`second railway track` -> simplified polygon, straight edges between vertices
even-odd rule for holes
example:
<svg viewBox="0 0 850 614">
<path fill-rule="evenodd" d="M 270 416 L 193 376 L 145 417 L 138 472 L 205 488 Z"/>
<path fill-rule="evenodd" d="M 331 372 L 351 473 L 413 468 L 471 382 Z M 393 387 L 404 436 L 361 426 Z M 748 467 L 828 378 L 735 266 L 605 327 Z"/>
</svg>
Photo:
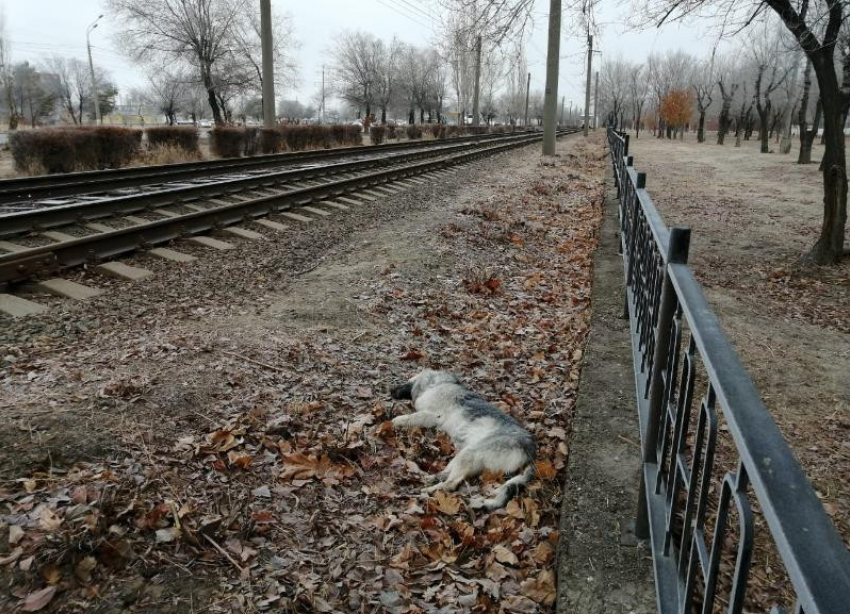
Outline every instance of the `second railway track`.
<svg viewBox="0 0 850 614">
<path fill-rule="evenodd" d="M 355 159 L 359 157 L 369 158 L 407 150 L 420 150 L 437 149 L 446 145 L 467 144 L 496 139 L 522 136 L 523 132 L 503 135 L 488 134 L 449 138 L 444 140 L 408 141 L 377 145 L 333 148 L 329 149 L 269 154 L 240 158 L 229 158 L 153 166 L 129 167 L 118 169 L 16 178 L 0 180 L 0 213 L 30 209 L 39 202 L 47 201 L 48 205 L 62 205 L 70 197 L 84 197 L 88 195 L 124 191 L 156 183 L 206 181 L 211 177 L 227 173 L 247 173 L 262 172 L 268 169 L 321 163 L 340 158 Z"/>
<path fill-rule="evenodd" d="M 278 213 L 297 219 L 299 207 L 320 214 L 311 204 L 322 203 L 342 209 L 360 195 L 368 201 L 392 191 L 382 185 L 411 180 L 421 182 L 416 176 L 433 173 L 539 141 L 541 136 L 525 134 L 496 140 L 451 145 L 441 149 L 398 156 L 395 160 L 386 157 L 379 163 L 361 161 L 276 173 L 280 175 L 295 173 L 283 188 L 276 188 L 268 175 L 258 177 L 259 183 L 219 189 L 217 198 L 206 193 L 176 192 L 181 195 L 176 198 L 173 189 L 167 206 L 157 197 L 150 201 L 126 205 L 127 198 L 113 201 L 111 208 L 103 204 L 85 203 L 67 207 L 52 208 L 0 217 L 0 249 L 7 253 L 0 253 L 0 289 L 58 270 L 100 261 L 137 250 L 148 248 Z M 49 224 L 70 226 L 66 232 L 44 230 Z M 17 218 L 17 234 L 8 230 L 7 222 Z M 88 215 L 107 220 L 110 224 L 89 221 Z M 146 218 L 127 214 L 140 211 Z M 61 224 L 56 215 L 65 215 Z M 370 192 L 376 188 L 384 193 Z"/>
</svg>

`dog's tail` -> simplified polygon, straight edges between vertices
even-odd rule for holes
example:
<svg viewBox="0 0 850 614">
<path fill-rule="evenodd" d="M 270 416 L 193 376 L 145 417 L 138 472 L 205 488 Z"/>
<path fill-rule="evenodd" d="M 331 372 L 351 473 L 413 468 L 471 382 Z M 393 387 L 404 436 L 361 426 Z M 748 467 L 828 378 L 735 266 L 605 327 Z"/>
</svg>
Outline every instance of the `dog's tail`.
<svg viewBox="0 0 850 614">
<path fill-rule="evenodd" d="M 521 491 L 521 489 L 533 479 L 536 473 L 536 464 L 532 461 L 525 466 L 522 472 L 516 475 L 508 480 L 498 488 L 493 497 L 486 499 L 482 502 L 482 507 L 488 511 L 492 511 L 503 507 Z"/>
</svg>

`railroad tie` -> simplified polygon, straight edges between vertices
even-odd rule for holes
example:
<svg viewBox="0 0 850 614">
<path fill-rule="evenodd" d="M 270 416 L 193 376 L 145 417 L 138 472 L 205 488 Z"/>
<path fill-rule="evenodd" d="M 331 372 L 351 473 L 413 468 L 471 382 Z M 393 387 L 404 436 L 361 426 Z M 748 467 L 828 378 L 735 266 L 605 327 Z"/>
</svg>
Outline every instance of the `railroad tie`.
<svg viewBox="0 0 850 614">
<path fill-rule="evenodd" d="M 330 213 L 324 210 L 315 207 L 309 206 L 303 206 L 302 210 L 318 215 L 326 217 L 331 215 Z"/>
<path fill-rule="evenodd" d="M 253 240 L 264 240 L 266 237 L 260 233 L 247 229 L 234 226 L 222 228 L 222 231 L 238 237 Z"/>
<path fill-rule="evenodd" d="M 254 220 L 254 222 L 267 228 L 277 231 L 284 231 L 290 227 L 271 220 L 262 218 Z"/>
<path fill-rule="evenodd" d="M 354 206 L 363 205 L 363 202 L 349 197 L 337 197 L 335 200 L 342 203 L 354 205 Z"/>
<path fill-rule="evenodd" d="M 14 318 L 37 314 L 46 311 L 48 307 L 39 303 L 8 294 L 0 294 L 0 311 Z"/>
<path fill-rule="evenodd" d="M 286 211 L 287 212 L 281 212 L 280 215 L 287 218 L 304 223 L 308 223 L 314 221 L 314 218 L 311 218 L 294 213 Z"/>
<path fill-rule="evenodd" d="M 233 249 L 234 245 L 208 236 L 201 235 L 189 237 L 186 240 L 193 243 L 219 250 L 226 250 Z"/>
<path fill-rule="evenodd" d="M 167 248 L 153 248 L 147 252 L 147 253 L 156 257 L 175 262 L 185 263 L 195 261 L 197 257 Z"/>
<path fill-rule="evenodd" d="M 82 300 L 94 297 L 103 293 L 103 290 L 91 287 L 68 280 L 60 278 L 56 278 L 43 281 L 35 285 L 37 289 L 54 295 L 77 300 Z"/>
<path fill-rule="evenodd" d="M 113 277 L 119 279 L 134 281 L 142 279 L 153 274 L 150 270 L 139 267 L 135 267 L 116 261 L 111 261 L 96 266 L 94 270 L 106 276 Z"/>
</svg>

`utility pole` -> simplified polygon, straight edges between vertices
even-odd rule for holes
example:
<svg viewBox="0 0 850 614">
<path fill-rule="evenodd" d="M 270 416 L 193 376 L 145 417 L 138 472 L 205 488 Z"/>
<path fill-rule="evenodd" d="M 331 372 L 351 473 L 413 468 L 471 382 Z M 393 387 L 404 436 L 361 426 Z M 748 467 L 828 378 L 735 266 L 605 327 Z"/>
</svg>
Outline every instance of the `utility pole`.
<svg viewBox="0 0 850 614">
<path fill-rule="evenodd" d="M 475 77 L 474 84 L 473 107 L 473 118 L 472 125 L 476 127 L 479 125 L 479 93 L 480 83 L 481 61 L 481 35 L 477 36 L 476 49 Z"/>
<path fill-rule="evenodd" d="M 264 127 L 269 128 L 273 127 L 275 123 L 274 69 L 273 64 L 273 49 L 272 30 L 271 7 L 270 0 L 260 0 L 261 33 L 262 45 L 262 74 L 263 78 L 262 91 Z"/>
<path fill-rule="evenodd" d="M 325 124 L 325 101 L 326 97 L 325 90 L 325 67 L 323 64 L 322 69 L 322 87 L 321 108 L 321 112 L 320 123 Z"/>
<path fill-rule="evenodd" d="M 559 125 L 563 125 L 564 105 L 565 98 L 566 97 L 562 96 L 560 114 L 560 118 Z"/>
<path fill-rule="evenodd" d="M 594 97 L 594 104 L 593 108 L 594 112 L 593 128 L 594 132 L 598 126 L 598 84 L 599 74 L 598 69 L 595 74 Z"/>
<path fill-rule="evenodd" d="M 592 62 L 593 42 L 593 36 L 588 34 L 588 45 L 587 68 L 586 86 L 585 107 L 585 120 L 583 133 L 586 138 L 589 133 L 590 105 L 591 87 Z"/>
<path fill-rule="evenodd" d="M 573 100 L 571 99 L 569 107 L 568 120 L 568 122 L 571 126 L 573 122 L 573 113 L 572 108 L 573 104 Z"/>
<path fill-rule="evenodd" d="M 529 115 L 529 100 L 530 84 L 531 74 L 529 71 L 527 80 L 526 97 L 525 106 L 524 127 L 527 128 Z"/>
<path fill-rule="evenodd" d="M 93 99 L 95 114 L 95 120 L 98 125 L 102 122 L 99 100 L 99 95 L 97 81 L 93 65 L 90 41 L 90 33 L 97 28 L 98 22 L 103 16 L 101 13 L 93 23 L 89 25 L 86 31 L 88 55 L 92 85 Z"/>
<path fill-rule="evenodd" d="M 547 67 L 544 106 L 544 124 L 543 155 L 554 155 L 556 148 L 556 128 L 555 124 L 557 104 L 561 26 L 561 0 L 550 0 L 550 5 L 547 56 Z"/>
</svg>

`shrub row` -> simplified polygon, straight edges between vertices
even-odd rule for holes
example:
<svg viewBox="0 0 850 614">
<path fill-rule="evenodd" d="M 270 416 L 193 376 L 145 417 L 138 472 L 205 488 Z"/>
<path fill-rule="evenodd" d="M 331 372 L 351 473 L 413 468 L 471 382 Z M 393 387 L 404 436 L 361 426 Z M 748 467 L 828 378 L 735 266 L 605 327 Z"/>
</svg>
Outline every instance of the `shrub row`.
<svg viewBox="0 0 850 614">
<path fill-rule="evenodd" d="M 199 151 L 199 137 L 198 132 L 195 128 L 189 127 L 165 126 L 150 127 L 146 131 L 148 143 L 150 147 L 166 146 L 179 148 L 194 153 Z"/>
<path fill-rule="evenodd" d="M 254 156 L 258 151 L 265 154 L 283 151 L 301 151 L 315 149 L 322 149 L 345 145 L 361 145 L 361 127 L 338 124 L 331 125 L 282 125 L 267 129 L 223 127 L 215 128 L 211 133 L 211 151 L 221 157 Z"/>
<path fill-rule="evenodd" d="M 16 169 L 30 174 L 47 173 L 65 173 L 74 171 L 113 168 L 117 168 L 127 165 L 140 147 L 142 131 L 115 127 L 98 127 L 90 128 L 70 127 L 58 129 L 44 129 L 13 132 L 10 136 L 10 147 Z"/>
</svg>

